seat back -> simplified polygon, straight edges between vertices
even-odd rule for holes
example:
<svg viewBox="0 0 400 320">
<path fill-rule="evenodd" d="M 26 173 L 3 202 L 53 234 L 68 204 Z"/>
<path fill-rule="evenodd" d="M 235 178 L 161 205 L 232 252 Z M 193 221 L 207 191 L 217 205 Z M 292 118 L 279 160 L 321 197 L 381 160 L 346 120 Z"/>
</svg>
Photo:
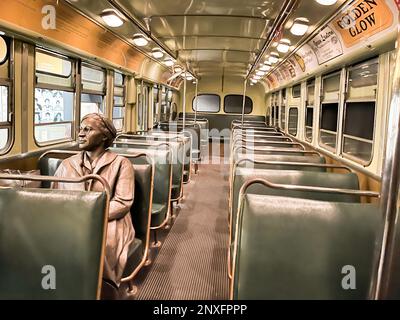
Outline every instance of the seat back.
<svg viewBox="0 0 400 320">
<path fill-rule="evenodd" d="M 235 245 L 236 250 L 231 297 L 236 299 L 367 299 L 370 281 L 373 268 L 374 246 L 377 237 L 380 218 L 377 205 L 330 202 L 262 195 L 245 194 L 240 211 L 237 238 Z M 346 290 L 342 283 L 349 284 L 349 280 L 344 278 L 352 272 L 355 288 Z"/>
<path fill-rule="evenodd" d="M 54 158 L 49 155 L 40 158 L 38 164 L 38 169 L 40 170 L 40 174 L 46 176 L 54 176 L 55 173 L 57 169 L 63 160 L 64 158 L 58 157 L 60 158 Z M 41 185 L 43 189 L 44 188 L 50 188 L 51 182 L 45 181 L 43 181 Z"/>
<path fill-rule="evenodd" d="M 232 185 L 231 202 L 231 231 L 231 242 L 233 242 L 235 235 L 237 213 L 238 209 L 239 195 L 240 190 L 244 183 L 255 178 L 261 178 L 273 183 L 281 184 L 307 186 L 344 189 L 359 190 L 359 185 L 358 176 L 354 173 L 348 173 L 344 174 L 325 172 L 315 172 L 296 170 L 284 170 L 237 168 Z M 356 203 L 360 201 L 360 197 L 355 195 L 350 195 L 338 193 L 328 193 L 311 191 L 286 190 L 270 188 L 258 183 L 254 183 L 247 189 L 247 193 L 255 194 L 272 195 L 325 201 L 346 202 L 352 202 Z"/>
<path fill-rule="evenodd" d="M 152 203 L 153 185 L 154 178 L 152 165 L 143 155 L 139 158 L 128 158 L 133 165 L 135 173 L 135 186 L 134 201 L 131 210 L 132 223 L 135 230 L 135 237 L 142 240 L 144 250 L 148 248 L 150 236 L 151 210 Z"/>
<path fill-rule="evenodd" d="M 43 189 L 0 189 L 0 299 L 94 299 L 99 298 L 104 250 L 104 243 L 108 213 L 107 197 L 105 192 L 97 192 Z M 55 290 L 45 290 L 46 286 L 52 283 L 51 276 L 55 275 Z"/>
<path fill-rule="evenodd" d="M 146 245 L 146 239 L 150 232 L 150 220 L 154 179 L 152 165 L 146 157 L 142 156 L 138 158 L 132 158 L 126 155 L 126 157 L 132 164 L 134 168 L 135 174 L 134 173 L 135 181 L 134 200 L 131 209 L 132 222 L 135 230 L 135 237 L 141 239 Z M 53 176 L 63 159 L 70 157 L 72 152 L 68 153 L 63 151 L 50 151 L 39 160 L 39 165 L 43 173 L 49 173 L 45 175 Z M 118 154 L 124 153 L 117 149 L 110 148 L 109 150 Z M 46 164 L 50 164 L 50 167 L 46 167 Z M 135 154 L 140 153 L 136 150 Z"/>
<path fill-rule="evenodd" d="M 172 184 L 178 187 L 177 191 L 178 195 L 171 195 L 171 197 L 178 196 L 182 194 L 184 165 L 183 166 L 184 152 L 184 144 L 176 142 L 167 142 L 171 146 L 172 152 Z M 161 147 L 157 147 L 161 142 L 152 143 L 151 141 L 144 143 L 138 143 L 130 141 L 131 142 L 117 140 L 114 144 L 114 148 L 129 149 L 135 150 L 143 152 L 145 150 L 157 150 Z"/>
<path fill-rule="evenodd" d="M 153 188 L 152 205 L 160 204 L 165 206 L 165 210 L 160 212 L 158 217 L 152 217 L 151 227 L 157 227 L 160 223 L 156 223 L 161 220 L 161 223 L 166 219 L 171 197 L 172 173 L 172 160 L 171 151 L 168 149 L 161 149 L 157 150 L 147 149 L 114 148 L 110 148 L 111 151 L 120 154 L 131 154 L 144 153 L 153 158 L 155 167 L 154 172 L 154 179 Z M 144 157 L 136 158 L 132 159 L 136 170 L 136 165 L 148 163 Z"/>
</svg>

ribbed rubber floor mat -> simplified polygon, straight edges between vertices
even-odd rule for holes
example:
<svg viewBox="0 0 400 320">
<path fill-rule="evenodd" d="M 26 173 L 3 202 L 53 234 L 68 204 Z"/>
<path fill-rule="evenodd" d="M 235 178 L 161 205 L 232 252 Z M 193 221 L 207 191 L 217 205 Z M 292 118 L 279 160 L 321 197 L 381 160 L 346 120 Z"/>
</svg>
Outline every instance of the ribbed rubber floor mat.
<svg viewBox="0 0 400 320">
<path fill-rule="evenodd" d="M 228 166 L 215 164 L 203 164 L 198 175 L 193 176 L 191 183 L 185 186 L 185 199 L 180 203 L 181 210 L 156 259 L 150 271 L 139 290 L 138 300 L 188 300 L 197 299 L 202 300 L 229 299 L 227 268 L 227 250 L 229 233 L 227 224 L 228 204 Z"/>
</svg>

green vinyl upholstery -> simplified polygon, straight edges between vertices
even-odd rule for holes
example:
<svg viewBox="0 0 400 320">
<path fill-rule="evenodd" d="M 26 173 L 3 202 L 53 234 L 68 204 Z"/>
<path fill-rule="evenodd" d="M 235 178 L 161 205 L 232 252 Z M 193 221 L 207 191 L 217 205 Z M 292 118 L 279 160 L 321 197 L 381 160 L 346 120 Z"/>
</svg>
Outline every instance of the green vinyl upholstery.
<svg viewBox="0 0 400 320">
<path fill-rule="evenodd" d="M 97 299 L 102 259 L 104 252 L 103 240 L 106 226 L 107 208 L 107 198 L 105 192 L 97 192 L 39 189 L 0 189 L 0 299 Z M 45 290 L 42 286 L 42 279 L 50 273 L 43 266 L 51 266 L 55 268 L 55 290 Z"/>
<path fill-rule="evenodd" d="M 123 275 L 125 277 L 130 275 L 139 265 L 144 259 L 145 251 L 149 244 L 150 228 L 150 219 L 152 199 L 152 187 L 153 176 L 151 163 L 145 163 L 146 158 L 128 158 L 133 164 L 135 172 L 135 196 L 131 211 L 132 223 L 135 230 L 135 240 L 130 248 L 126 265 Z"/>
<path fill-rule="evenodd" d="M 231 220 L 232 229 L 230 242 L 233 243 L 235 235 L 239 197 L 239 193 L 241 188 L 245 182 L 257 178 L 265 179 L 270 182 L 280 184 L 323 187 L 330 188 L 350 189 L 355 190 L 359 189 L 359 183 L 357 175 L 354 173 L 341 174 L 337 173 L 294 170 L 253 169 L 249 168 L 237 168 L 234 178 L 232 190 L 231 203 L 232 212 L 231 213 Z M 313 191 L 306 191 L 286 190 L 270 188 L 258 183 L 254 183 L 247 189 L 247 193 L 256 194 L 271 195 L 318 200 L 325 201 L 348 202 L 359 202 L 360 198 L 358 196 L 335 193 L 325 193 Z"/>
<path fill-rule="evenodd" d="M 124 272 L 124 276 L 128 275 L 137 268 L 144 257 L 146 247 L 148 246 L 148 236 L 150 232 L 149 215 L 151 209 L 152 197 L 152 183 L 153 181 L 152 164 L 148 162 L 145 157 L 133 158 L 129 158 L 134 168 L 135 183 L 134 198 L 133 204 L 130 211 L 133 226 L 135 230 L 135 238 L 129 249 L 127 263 Z M 40 159 L 39 164 L 42 174 L 47 173 L 53 176 L 58 166 L 54 165 L 56 163 L 60 164 L 62 160 L 72 155 L 69 154 L 56 153 L 50 153 Z M 118 149 L 111 149 L 109 150 L 119 154 Z M 47 163 L 51 166 L 46 167 Z"/>
<path fill-rule="evenodd" d="M 373 268 L 374 245 L 377 237 L 380 216 L 377 205 L 367 204 L 320 201 L 273 196 L 246 194 L 241 209 L 236 249 L 233 290 L 233 299 L 366 299 Z M 354 267 L 356 289 L 344 289 L 341 282 L 350 283 L 344 277 L 350 273 L 346 266 Z"/>
<path fill-rule="evenodd" d="M 121 154 L 131 154 L 144 153 L 154 159 L 155 167 L 152 206 L 151 227 L 156 228 L 162 224 L 167 217 L 170 200 L 170 186 L 172 183 L 172 155 L 170 149 L 162 148 L 156 150 L 150 149 L 119 148 L 110 148 L 110 151 Z M 139 158 L 137 161 L 143 162 Z"/>
<path fill-rule="evenodd" d="M 183 174 L 184 170 L 183 160 L 185 156 L 184 153 L 184 144 L 179 142 L 167 142 L 171 146 L 172 152 L 172 178 L 171 199 L 174 200 L 179 199 L 183 191 Z M 164 147 L 157 147 L 162 141 L 153 142 L 151 141 L 146 141 L 146 143 L 139 142 L 137 143 L 133 141 L 129 140 L 129 144 L 127 144 L 128 140 L 118 140 L 114 142 L 113 148 L 117 148 L 126 149 L 145 150 L 157 150 Z"/>
</svg>

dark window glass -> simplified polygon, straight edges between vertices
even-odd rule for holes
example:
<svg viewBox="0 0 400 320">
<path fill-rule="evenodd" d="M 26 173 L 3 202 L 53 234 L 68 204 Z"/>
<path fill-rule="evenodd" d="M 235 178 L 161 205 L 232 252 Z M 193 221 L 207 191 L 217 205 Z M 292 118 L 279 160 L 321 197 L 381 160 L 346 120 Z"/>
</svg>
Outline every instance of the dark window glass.
<svg viewBox="0 0 400 320">
<path fill-rule="evenodd" d="M 306 108 L 306 126 L 312 127 L 313 125 L 313 108 Z"/>
<path fill-rule="evenodd" d="M 321 129 L 323 129 L 335 132 L 337 131 L 337 124 L 338 108 L 338 104 L 336 103 L 328 103 L 326 104 L 322 104 L 322 106 Z"/>
<path fill-rule="evenodd" d="M 373 140 L 374 123 L 375 113 L 375 102 L 371 101 L 372 102 L 348 102 L 346 105 L 346 114 L 345 119 L 344 134 L 362 138 L 370 140 Z"/>
<path fill-rule="evenodd" d="M 197 112 L 209 112 L 216 113 L 220 111 L 220 98 L 218 95 L 212 94 L 201 94 L 194 98 L 192 104 L 192 109 L 194 112 L 197 106 Z"/>
<path fill-rule="evenodd" d="M 224 99 L 224 112 L 227 113 L 236 113 L 240 114 L 242 113 L 243 103 L 243 95 L 226 95 Z M 248 97 L 246 95 L 245 100 L 245 107 L 244 112 L 245 114 L 249 114 L 252 112 L 253 108 L 253 104 L 252 100 Z"/>
<path fill-rule="evenodd" d="M 293 98 L 297 98 L 300 97 L 301 93 L 301 85 L 299 84 L 297 85 L 292 87 L 292 96 Z"/>
</svg>

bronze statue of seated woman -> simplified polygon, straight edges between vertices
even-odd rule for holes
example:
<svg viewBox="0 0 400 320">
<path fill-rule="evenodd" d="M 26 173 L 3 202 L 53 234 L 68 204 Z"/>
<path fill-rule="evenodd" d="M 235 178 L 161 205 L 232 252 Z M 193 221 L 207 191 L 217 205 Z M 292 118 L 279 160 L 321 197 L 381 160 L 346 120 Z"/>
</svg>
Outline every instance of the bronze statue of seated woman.
<svg viewBox="0 0 400 320">
<path fill-rule="evenodd" d="M 55 176 L 62 177 L 79 177 L 90 174 L 98 174 L 108 182 L 111 192 L 105 258 L 103 276 L 103 280 L 117 288 L 119 287 L 127 259 L 129 247 L 134 240 L 135 232 L 131 220 L 130 209 L 133 202 L 134 188 L 134 172 L 131 161 L 108 150 L 116 136 L 116 130 L 111 120 L 100 114 L 93 113 L 87 115 L 82 119 L 78 139 L 79 148 L 83 151 L 78 154 L 64 160 L 56 171 Z M 52 188 L 65 189 L 81 189 L 95 191 L 102 190 L 101 184 L 97 181 L 79 185 L 64 183 L 54 183 Z"/>
</svg>

